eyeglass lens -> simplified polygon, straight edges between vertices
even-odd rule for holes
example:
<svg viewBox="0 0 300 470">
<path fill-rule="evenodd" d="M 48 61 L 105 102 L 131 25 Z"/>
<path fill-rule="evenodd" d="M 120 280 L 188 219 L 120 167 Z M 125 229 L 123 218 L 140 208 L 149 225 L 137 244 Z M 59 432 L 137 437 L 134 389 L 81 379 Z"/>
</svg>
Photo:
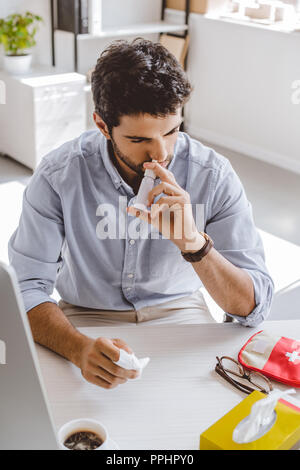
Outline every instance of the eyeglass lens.
<svg viewBox="0 0 300 470">
<path fill-rule="evenodd" d="M 220 361 L 221 365 L 226 373 L 230 377 L 236 381 L 238 377 L 240 384 L 246 384 L 250 382 L 253 386 L 259 390 L 265 390 L 267 391 L 272 390 L 272 386 L 268 379 L 261 374 L 257 373 L 253 371 L 245 371 L 243 367 L 236 361 L 230 358 L 222 357 Z M 244 377 L 247 376 L 248 378 Z"/>
</svg>

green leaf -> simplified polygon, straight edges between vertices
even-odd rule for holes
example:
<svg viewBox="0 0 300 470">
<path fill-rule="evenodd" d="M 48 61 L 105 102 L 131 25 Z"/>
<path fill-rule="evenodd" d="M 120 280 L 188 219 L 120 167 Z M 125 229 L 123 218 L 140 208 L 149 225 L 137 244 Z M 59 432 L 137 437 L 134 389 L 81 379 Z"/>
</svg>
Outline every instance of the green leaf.
<svg viewBox="0 0 300 470">
<path fill-rule="evenodd" d="M 13 54 L 20 53 L 24 49 L 32 47 L 36 44 L 35 37 L 38 27 L 38 23 L 43 21 L 43 18 L 28 11 L 24 15 L 18 14 L 13 14 L 9 15 L 5 18 L 0 18 L 0 42 L 4 45 L 6 52 Z"/>
</svg>

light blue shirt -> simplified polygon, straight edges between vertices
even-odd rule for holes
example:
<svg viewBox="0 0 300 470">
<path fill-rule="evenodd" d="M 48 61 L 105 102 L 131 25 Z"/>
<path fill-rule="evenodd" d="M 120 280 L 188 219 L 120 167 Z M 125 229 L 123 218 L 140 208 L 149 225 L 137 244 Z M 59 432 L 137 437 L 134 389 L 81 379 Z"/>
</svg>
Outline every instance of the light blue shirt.
<svg viewBox="0 0 300 470">
<path fill-rule="evenodd" d="M 26 311 L 46 301 L 57 302 L 50 297 L 55 286 L 63 300 L 72 304 L 89 308 L 111 310 L 131 310 L 158 304 L 192 294 L 203 285 L 189 262 L 185 261 L 176 245 L 146 224 L 126 213 L 126 206 L 134 203 L 135 195 L 131 187 L 123 180 L 110 158 L 106 138 L 97 130 L 87 132 L 47 154 L 40 163 L 24 192 L 22 212 L 18 228 L 10 238 L 8 250 L 10 262 L 16 271 L 24 301 Z M 253 220 L 251 206 L 246 197 L 242 184 L 227 159 L 184 133 L 179 133 L 172 161 L 169 166 L 178 184 L 190 194 L 194 215 L 197 220 L 197 228 L 209 234 L 213 240 L 215 248 L 232 263 L 248 272 L 254 283 L 256 307 L 247 317 L 234 316 L 245 326 L 255 326 L 265 318 L 269 311 L 273 293 L 273 283 L 265 266 L 263 245 Z"/>
</svg>

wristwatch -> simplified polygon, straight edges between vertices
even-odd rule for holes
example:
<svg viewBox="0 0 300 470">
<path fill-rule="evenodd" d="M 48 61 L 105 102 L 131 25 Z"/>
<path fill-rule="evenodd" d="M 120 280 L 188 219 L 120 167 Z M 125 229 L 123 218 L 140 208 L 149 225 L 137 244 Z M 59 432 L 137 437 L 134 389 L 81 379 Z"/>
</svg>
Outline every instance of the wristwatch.
<svg viewBox="0 0 300 470">
<path fill-rule="evenodd" d="M 194 253 L 188 253 L 190 252 L 185 253 L 181 252 L 182 255 L 185 260 L 189 262 L 197 262 L 203 259 L 208 253 L 214 245 L 213 241 L 206 233 L 202 232 L 200 232 L 203 237 L 204 237 L 206 241 L 202 248 L 198 251 Z"/>
</svg>

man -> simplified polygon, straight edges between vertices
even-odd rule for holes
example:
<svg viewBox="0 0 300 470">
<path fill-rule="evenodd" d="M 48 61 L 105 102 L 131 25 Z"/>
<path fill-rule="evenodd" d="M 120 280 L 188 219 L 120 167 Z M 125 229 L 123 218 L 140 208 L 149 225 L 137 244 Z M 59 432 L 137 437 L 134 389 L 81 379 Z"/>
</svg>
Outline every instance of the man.
<svg viewBox="0 0 300 470">
<path fill-rule="evenodd" d="M 139 39 L 132 42 L 117 41 L 101 54 L 92 76 L 92 89 L 95 106 L 94 120 L 98 128 L 68 142 L 44 157 L 24 193 L 23 208 L 19 226 L 9 241 L 9 256 L 17 274 L 35 341 L 57 352 L 79 366 L 86 380 L 105 388 L 112 388 L 136 376 L 135 371 L 126 370 L 114 364 L 119 358 L 119 347 L 131 352 L 130 347 L 120 339 L 99 338 L 95 340 L 82 335 L 75 327 L 90 324 L 124 324 L 198 323 L 209 321 L 208 311 L 199 288 L 203 285 L 223 310 L 244 325 L 255 326 L 264 319 L 269 310 L 273 291 L 273 283 L 265 268 L 263 248 L 252 218 L 251 209 L 240 181 L 226 159 L 179 131 L 183 106 L 190 96 L 191 86 L 184 72 L 172 55 L 159 44 Z M 133 206 L 146 168 L 151 169 L 157 177 L 154 187 L 148 194 L 148 211 L 137 211 Z M 55 285 L 62 298 L 58 305 L 50 296 Z M 203 222 L 196 220 L 199 207 Z"/>
</svg>

